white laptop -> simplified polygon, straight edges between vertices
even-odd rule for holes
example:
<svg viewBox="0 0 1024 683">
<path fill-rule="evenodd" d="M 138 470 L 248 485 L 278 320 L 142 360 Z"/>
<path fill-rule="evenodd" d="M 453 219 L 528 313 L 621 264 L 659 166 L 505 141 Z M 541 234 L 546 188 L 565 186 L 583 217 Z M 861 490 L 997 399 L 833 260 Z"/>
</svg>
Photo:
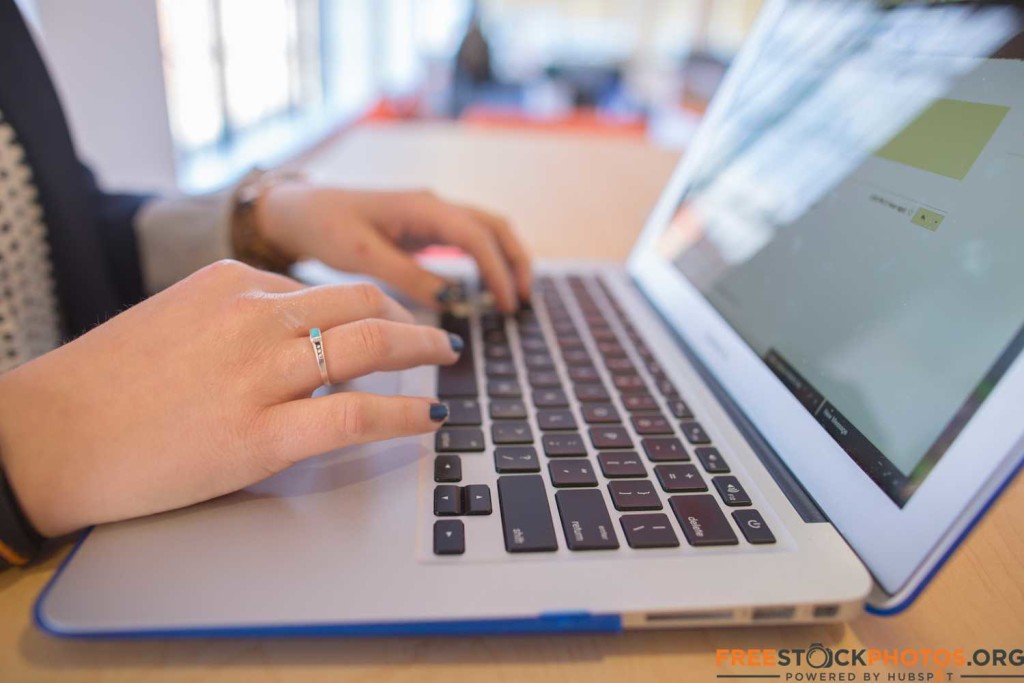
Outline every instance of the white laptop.
<svg viewBox="0 0 1024 683">
<path fill-rule="evenodd" d="M 1020 467 L 1024 442 L 1024 61 L 1024 10 L 1014 3 L 824 2 L 770 2 L 624 267 L 543 263 L 532 306 L 505 320 L 475 296 L 440 323 L 465 335 L 469 349 L 456 367 L 370 376 L 359 386 L 384 393 L 438 394 L 451 406 L 451 420 L 436 437 L 399 440 L 324 454 L 239 493 L 191 508 L 91 530 L 37 601 L 37 624 L 52 634 L 77 637 L 426 634 L 597 631 L 759 623 L 825 622 L 906 608 Z"/>
</svg>

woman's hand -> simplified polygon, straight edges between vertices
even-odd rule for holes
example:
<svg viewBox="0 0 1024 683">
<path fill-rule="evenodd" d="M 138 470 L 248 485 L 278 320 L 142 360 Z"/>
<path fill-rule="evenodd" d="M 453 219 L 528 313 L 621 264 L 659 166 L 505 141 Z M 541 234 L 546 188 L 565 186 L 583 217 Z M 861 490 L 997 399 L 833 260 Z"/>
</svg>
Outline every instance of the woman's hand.
<svg viewBox="0 0 1024 683">
<path fill-rule="evenodd" d="M 484 282 L 493 294 L 498 308 L 505 312 L 514 312 L 520 300 L 529 299 L 531 283 L 530 258 L 505 220 L 479 209 L 447 203 L 428 192 L 360 192 L 291 183 L 271 187 L 257 203 L 257 220 L 266 239 L 287 253 L 303 257 L 313 257 L 343 271 L 361 273 L 375 277 L 422 304 L 435 307 L 445 296 L 447 281 L 421 267 L 410 253 L 430 245 L 441 244 L 458 246 L 476 260 Z"/>
<path fill-rule="evenodd" d="M 376 371 L 455 362 L 463 343 L 439 329 L 416 325 L 406 310 L 371 285 L 303 288 L 293 280 L 227 261 L 209 266 L 66 345 L 0 377 L 0 458 L 15 493 L 29 519 L 43 535 L 54 536 L 89 525 L 154 513 L 195 503 L 245 487 L 312 455 L 342 446 L 435 431 L 447 416 L 446 408 L 430 399 L 345 393 L 309 398 L 322 381 L 309 338 L 310 327 L 321 327 L 331 381 L 340 382 Z"/>
</svg>

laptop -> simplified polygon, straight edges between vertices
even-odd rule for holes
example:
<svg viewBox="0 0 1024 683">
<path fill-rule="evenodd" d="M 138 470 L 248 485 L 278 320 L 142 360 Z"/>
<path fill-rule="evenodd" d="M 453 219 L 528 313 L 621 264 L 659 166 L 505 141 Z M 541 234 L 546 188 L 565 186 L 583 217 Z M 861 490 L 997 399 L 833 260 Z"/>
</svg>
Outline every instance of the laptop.
<svg viewBox="0 0 1024 683">
<path fill-rule="evenodd" d="M 464 336 L 468 347 L 457 366 L 372 375 L 354 384 L 362 390 L 442 396 L 452 415 L 440 433 L 326 453 L 243 491 L 198 506 L 94 529 L 78 544 L 37 601 L 36 622 L 48 633 L 71 637 L 453 634 L 587 631 L 837 621 L 863 613 L 892 614 L 908 606 L 1019 469 L 1024 451 L 1024 236 L 1020 190 L 1024 184 L 1024 11 L 1018 3 L 828 2 L 794 0 L 768 3 L 681 163 L 658 200 L 627 264 L 541 263 L 533 301 L 515 316 L 501 317 L 468 276 L 466 301 L 442 317 L 420 315 Z"/>
</svg>

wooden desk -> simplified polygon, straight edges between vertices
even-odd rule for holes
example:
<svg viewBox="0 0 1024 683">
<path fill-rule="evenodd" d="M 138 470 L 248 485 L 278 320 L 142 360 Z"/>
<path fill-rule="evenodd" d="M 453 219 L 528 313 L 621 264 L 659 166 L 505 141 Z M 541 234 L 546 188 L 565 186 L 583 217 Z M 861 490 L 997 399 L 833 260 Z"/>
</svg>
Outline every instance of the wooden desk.
<svg viewBox="0 0 1024 683">
<path fill-rule="evenodd" d="M 417 681 L 552 681 L 577 680 L 660 681 L 713 681 L 716 673 L 728 672 L 714 665 L 715 648 L 803 648 L 816 641 L 832 647 L 1020 647 L 1024 624 L 1024 488 L 1019 481 L 1010 489 L 916 605 L 900 617 L 883 619 L 865 616 L 850 624 L 830 626 L 633 633 L 621 636 L 594 636 L 438 639 L 169 641 L 165 642 L 76 642 L 55 640 L 36 631 L 30 620 L 31 604 L 61 558 L 54 557 L 32 569 L 0 572 L 0 682 L 61 680 L 145 683 L 151 681 Z M 674 163 L 674 155 L 629 142 L 554 139 L 535 134 L 457 131 L 444 125 L 362 129 L 320 151 L 308 166 L 321 179 L 350 184 L 385 186 L 429 186 L 450 196 L 494 206 L 512 216 L 539 256 L 622 259 Z"/>
</svg>

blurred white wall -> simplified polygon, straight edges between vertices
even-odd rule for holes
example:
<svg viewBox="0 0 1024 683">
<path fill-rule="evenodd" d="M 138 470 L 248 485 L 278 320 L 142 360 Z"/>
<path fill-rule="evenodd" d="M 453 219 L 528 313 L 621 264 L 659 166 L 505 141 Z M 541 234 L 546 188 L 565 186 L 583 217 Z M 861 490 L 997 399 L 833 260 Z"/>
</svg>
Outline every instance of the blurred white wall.
<svg viewBox="0 0 1024 683">
<path fill-rule="evenodd" d="M 79 154 L 96 172 L 105 188 L 115 190 L 173 191 L 176 187 L 175 155 L 168 120 L 155 1 L 149 0 L 19 0 L 30 17 L 34 14 L 44 45 L 44 52 L 68 116 Z"/>
</svg>

